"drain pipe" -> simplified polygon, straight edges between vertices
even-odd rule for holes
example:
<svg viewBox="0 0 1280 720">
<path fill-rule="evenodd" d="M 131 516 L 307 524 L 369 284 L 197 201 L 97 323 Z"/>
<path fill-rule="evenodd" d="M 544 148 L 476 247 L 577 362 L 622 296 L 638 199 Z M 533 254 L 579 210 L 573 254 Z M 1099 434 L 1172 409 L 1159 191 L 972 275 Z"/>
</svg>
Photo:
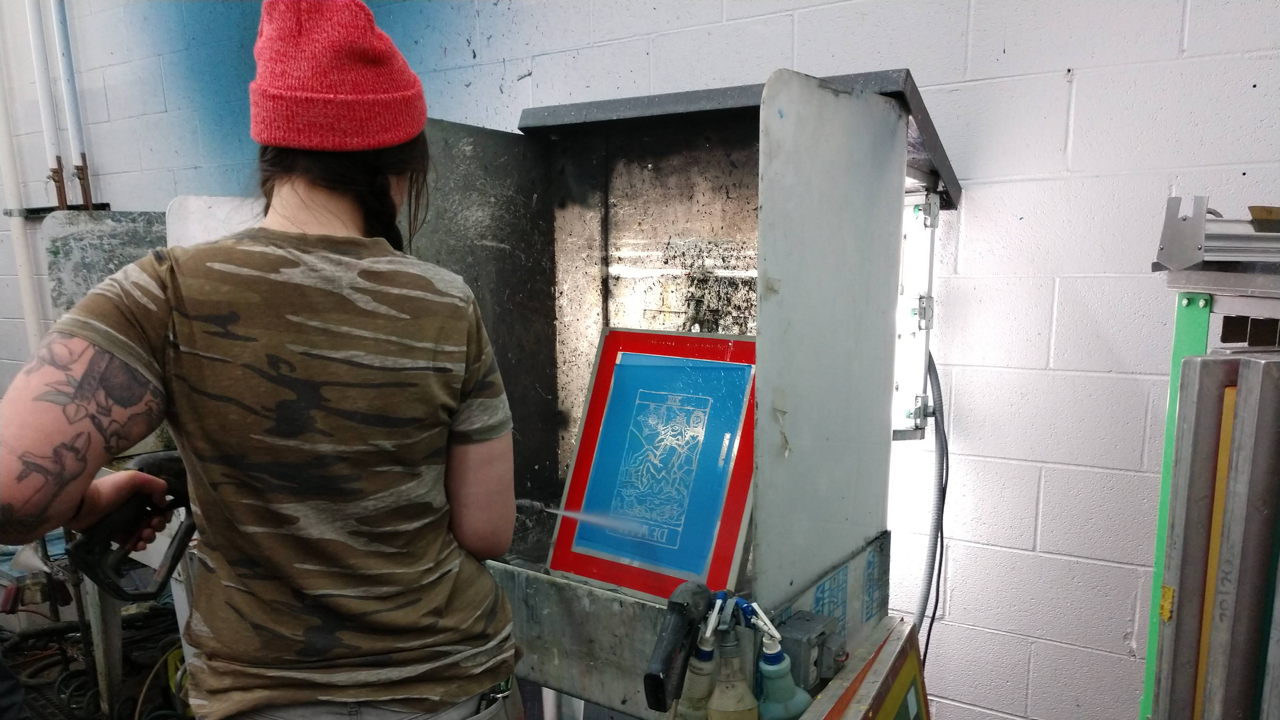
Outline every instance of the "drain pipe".
<svg viewBox="0 0 1280 720">
<path fill-rule="evenodd" d="M 17 163 L 11 123 L 7 109 L 11 105 L 7 86 L 8 62 L 6 54 L 0 48 L 0 99 L 4 104 L 4 108 L 0 108 L 0 180 L 3 184 L 3 214 L 8 217 L 28 346 L 29 355 L 34 356 L 42 335 L 34 268 L 27 236 L 21 189 L 21 179 Z"/>
<path fill-rule="evenodd" d="M 45 148 L 49 179 L 55 184 L 58 209 L 68 209 L 67 198 L 64 182 L 62 159 L 60 155 L 58 127 L 51 85 L 51 75 L 48 60 L 41 5 L 40 0 L 26 0 L 26 7 L 33 60 L 35 69 L 38 101 L 45 143 Z"/>
<path fill-rule="evenodd" d="M 75 175 L 79 180 L 83 209 L 92 211 L 92 196 L 90 184 L 90 177 L 85 149 L 84 134 L 78 98 L 65 0 L 51 0 L 52 13 L 55 25 L 55 37 L 59 58 L 60 72 L 69 132 L 71 156 L 75 167 Z"/>
</svg>

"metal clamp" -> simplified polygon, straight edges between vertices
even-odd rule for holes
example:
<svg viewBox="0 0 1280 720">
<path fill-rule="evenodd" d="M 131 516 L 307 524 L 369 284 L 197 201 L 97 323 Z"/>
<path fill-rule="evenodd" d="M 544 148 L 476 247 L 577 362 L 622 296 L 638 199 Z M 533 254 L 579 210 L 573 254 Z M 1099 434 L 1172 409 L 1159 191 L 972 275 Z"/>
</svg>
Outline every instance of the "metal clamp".
<svg viewBox="0 0 1280 720">
<path fill-rule="evenodd" d="M 29 213 L 26 209 L 20 208 L 7 208 L 3 210 L 3 215 L 7 217 L 27 217 Z"/>
<path fill-rule="evenodd" d="M 923 207 L 924 225 L 927 228 L 934 228 L 938 227 L 940 212 L 941 209 L 939 196 L 932 193 L 928 193 Z"/>
<path fill-rule="evenodd" d="M 931 417 L 933 413 L 930 405 L 928 395 L 915 395 L 915 402 L 910 416 L 913 422 L 913 428 L 921 430 L 926 429 L 927 423 L 926 418 Z"/>
<path fill-rule="evenodd" d="M 918 304 L 913 314 L 916 316 L 918 324 L 918 330 L 927 331 L 933 329 L 934 309 L 934 298 L 929 295 L 921 295 L 918 299 Z"/>
</svg>

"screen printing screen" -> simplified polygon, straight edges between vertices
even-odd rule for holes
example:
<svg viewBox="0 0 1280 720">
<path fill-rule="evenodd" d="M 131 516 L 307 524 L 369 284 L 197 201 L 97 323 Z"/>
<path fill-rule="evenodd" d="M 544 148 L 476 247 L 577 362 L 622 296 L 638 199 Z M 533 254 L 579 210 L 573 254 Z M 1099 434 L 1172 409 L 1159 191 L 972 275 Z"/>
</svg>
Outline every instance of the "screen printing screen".
<svg viewBox="0 0 1280 720">
<path fill-rule="evenodd" d="M 558 522 L 550 565 L 550 570 L 664 598 L 684 580 L 698 580 L 718 590 L 732 586 L 741 554 L 741 538 L 747 515 L 753 462 L 755 344 L 748 338 L 610 329 L 603 338 L 562 509 L 571 513 Z"/>
<path fill-rule="evenodd" d="M 575 550 L 670 572 L 692 579 L 706 574 L 740 437 L 752 374 L 751 365 L 673 357 L 619 353 L 582 510 L 585 515 L 609 519 L 607 524 L 581 524 L 575 539 Z"/>
</svg>

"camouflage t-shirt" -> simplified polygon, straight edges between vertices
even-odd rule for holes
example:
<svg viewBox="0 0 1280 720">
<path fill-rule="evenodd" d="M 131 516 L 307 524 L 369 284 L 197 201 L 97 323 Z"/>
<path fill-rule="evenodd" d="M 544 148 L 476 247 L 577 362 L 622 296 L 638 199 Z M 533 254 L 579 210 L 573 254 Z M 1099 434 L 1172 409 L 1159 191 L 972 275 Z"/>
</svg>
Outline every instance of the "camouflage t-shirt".
<svg viewBox="0 0 1280 720">
<path fill-rule="evenodd" d="M 57 323 L 55 330 L 90 340 L 126 361 L 166 392 L 166 420 L 187 467 L 198 536 L 193 608 L 184 635 L 198 653 L 190 668 L 190 699 L 200 718 L 215 720 L 256 708 L 322 700 L 372 702 L 427 712 L 465 699 L 510 676 L 516 661 L 509 605 L 486 568 L 458 546 L 451 533 L 444 481 L 447 446 L 495 439 L 512 428 L 506 396 L 473 295 L 458 276 L 395 251 L 380 239 L 300 235 L 255 229 L 215 243 L 153 252 L 101 284 Z"/>
</svg>

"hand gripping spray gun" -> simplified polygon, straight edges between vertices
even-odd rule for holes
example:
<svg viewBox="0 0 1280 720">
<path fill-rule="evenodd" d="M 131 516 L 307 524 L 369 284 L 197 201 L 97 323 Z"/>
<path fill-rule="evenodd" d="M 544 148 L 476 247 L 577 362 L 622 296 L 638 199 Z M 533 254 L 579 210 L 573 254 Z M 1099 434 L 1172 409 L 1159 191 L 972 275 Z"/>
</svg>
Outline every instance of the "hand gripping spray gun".
<svg viewBox="0 0 1280 720">
<path fill-rule="evenodd" d="M 190 509 L 185 468 L 177 451 L 141 454 L 125 467 L 166 480 L 170 501 L 166 507 L 156 507 L 149 496 L 138 495 L 85 531 L 67 549 L 68 557 L 76 568 L 110 596 L 123 602 L 138 602 L 155 599 L 162 593 L 180 562 L 195 532 L 195 525 Z M 127 589 L 124 585 L 123 565 L 153 517 L 177 508 L 185 508 L 185 515 L 149 585 L 140 589 Z"/>
</svg>

